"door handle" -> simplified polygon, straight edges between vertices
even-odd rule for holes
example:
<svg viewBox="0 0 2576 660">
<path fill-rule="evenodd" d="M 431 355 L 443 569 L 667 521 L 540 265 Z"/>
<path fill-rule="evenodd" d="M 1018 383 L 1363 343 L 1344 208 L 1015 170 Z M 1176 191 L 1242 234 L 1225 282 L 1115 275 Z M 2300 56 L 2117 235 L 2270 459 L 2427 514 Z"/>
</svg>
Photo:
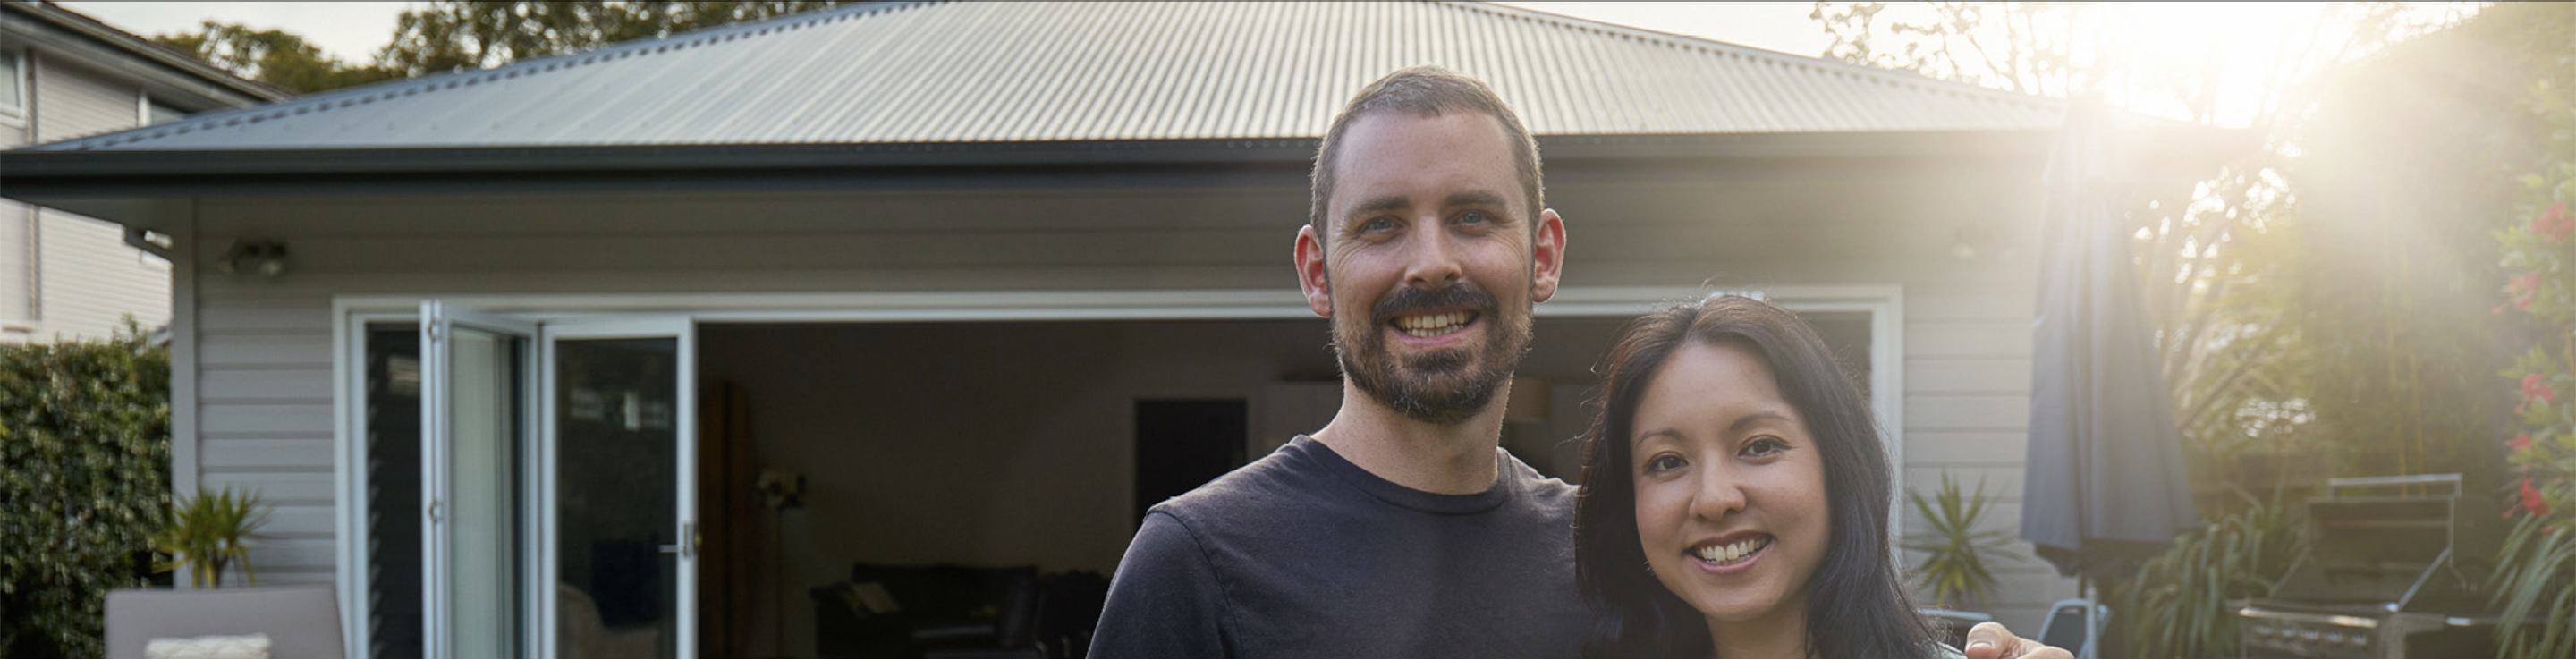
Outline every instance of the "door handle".
<svg viewBox="0 0 2576 660">
<path fill-rule="evenodd" d="M 693 522 L 683 523 L 681 543 L 659 545 L 659 552 L 666 554 L 677 554 L 685 558 L 693 557 L 697 548 L 702 542 L 702 535 L 696 531 Z"/>
</svg>

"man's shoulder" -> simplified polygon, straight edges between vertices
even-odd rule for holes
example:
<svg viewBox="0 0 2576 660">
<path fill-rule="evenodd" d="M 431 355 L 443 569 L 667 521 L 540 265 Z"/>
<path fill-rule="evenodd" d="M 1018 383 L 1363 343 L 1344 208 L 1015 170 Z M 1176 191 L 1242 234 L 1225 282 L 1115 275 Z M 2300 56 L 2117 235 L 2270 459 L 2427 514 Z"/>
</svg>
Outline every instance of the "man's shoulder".
<svg viewBox="0 0 2576 660">
<path fill-rule="evenodd" d="M 1171 516 L 1195 529 L 1204 524 L 1219 524 L 1269 509 L 1290 508 L 1300 499 L 1311 498 L 1330 476 L 1293 444 L 1228 472 L 1196 488 L 1151 507 L 1150 511 Z"/>
</svg>

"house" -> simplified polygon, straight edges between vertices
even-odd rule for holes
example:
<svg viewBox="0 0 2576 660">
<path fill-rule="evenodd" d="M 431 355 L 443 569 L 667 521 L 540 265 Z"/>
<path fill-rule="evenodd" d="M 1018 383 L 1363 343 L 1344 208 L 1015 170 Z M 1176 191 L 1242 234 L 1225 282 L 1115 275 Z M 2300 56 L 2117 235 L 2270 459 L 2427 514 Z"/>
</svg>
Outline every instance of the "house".
<svg viewBox="0 0 2576 660">
<path fill-rule="evenodd" d="M 308 97 L 4 153 L 7 194 L 172 237 L 176 488 L 259 487 L 278 508 L 255 561 L 265 581 L 338 583 L 354 656 L 579 655 L 617 647 L 674 653 L 800 655 L 816 642 L 808 590 L 851 578 L 854 564 L 930 564 L 1112 571 L 1144 507 L 1323 423 L 1338 403 L 1326 324 L 1307 312 L 1288 265 L 1317 139 L 1341 101 L 1371 79 L 1406 65 L 1440 63 L 1492 82 L 1540 136 L 1550 201 L 1568 220 L 1565 288 L 1538 309 L 1536 348 L 1521 371 L 1505 445 L 1547 472 L 1571 474 L 1592 369 L 1622 321 L 1666 301 L 1721 290 L 1756 292 L 1808 316 L 1867 380 L 1905 487 L 1982 476 L 2003 490 L 1994 521 L 2016 521 L 2029 385 L 2040 170 L 2063 113 L 2059 102 L 1739 46 L 1474 3 L 883 3 L 844 8 Z M 1998 618 L 2024 632 L 2076 585 L 2037 563 L 2004 563 Z M 2180 127 L 2157 134 L 2155 170 L 2181 180 L 2216 163 L 2224 135 Z M 801 506 L 767 506 L 754 487 L 802 479 Z"/>
<path fill-rule="evenodd" d="M 50 3 L 9 1 L 0 6 L 0 149 L 156 124 L 207 110 L 242 107 L 287 98 L 288 91 L 245 79 Z M 147 332 L 170 320 L 172 264 L 152 251 L 129 244 L 125 230 L 117 224 L 64 211 L 0 201 L 0 343 L 112 337 L 130 314 Z"/>
</svg>

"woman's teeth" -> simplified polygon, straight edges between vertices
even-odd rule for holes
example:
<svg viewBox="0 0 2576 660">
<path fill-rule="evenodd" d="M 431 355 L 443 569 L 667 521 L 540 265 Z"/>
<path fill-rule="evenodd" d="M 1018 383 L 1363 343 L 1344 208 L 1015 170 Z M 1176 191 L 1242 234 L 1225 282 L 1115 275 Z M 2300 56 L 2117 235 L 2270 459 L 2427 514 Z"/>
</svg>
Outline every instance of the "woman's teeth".
<svg viewBox="0 0 2576 660">
<path fill-rule="evenodd" d="M 1409 335 L 1417 337 L 1429 337 L 1441 335 L 1455 330 L 1470 320 L 1473 316 L 1468 312 L 1460 311 L 1438 314 L 1416 316 L 1398 317 L 1395 322 L 1399 329 Z"/>
<path fill-rule="evenodd" d="M 1694 550 L 1700 559 L 1713 563 L 1723 564 L 1738 561 L 1763 548 L 1771 542 L 1771 537 L 1765 536 L 1759 538 L 1735 543 L 1699 547 Z"/>
</svg>

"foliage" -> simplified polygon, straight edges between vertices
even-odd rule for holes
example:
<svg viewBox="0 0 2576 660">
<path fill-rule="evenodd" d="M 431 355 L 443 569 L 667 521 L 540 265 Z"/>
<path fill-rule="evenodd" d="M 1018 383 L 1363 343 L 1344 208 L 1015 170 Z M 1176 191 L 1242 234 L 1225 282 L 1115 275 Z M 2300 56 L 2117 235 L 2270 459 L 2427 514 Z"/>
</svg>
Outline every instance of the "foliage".
<svg viewBox="0 0 2576 660">
<path fill-rule="evenodd" d="M 2146 563 L 2118 590 L 2126 596 L 2121 607 L 2128 629 L 2129 657 L 2233 657 L 2242 651 L 2238 617 L 2226 601 L 2265 595 L 2303 549 L 2299 533 L 2301 508 L 2294 502 L 2254 502 L 2247 496 L 2250 506 L 2178 538 L 2168 551 Z"/>
<path fill-rule="evenodd" d="M 2518 478 L 2509 480 L 2516 520 L 2489 585 L 2502 616 L 2496 639 L 2502 657 L 2561 658 L 2576 656 L 2576 403 L 2567 397 L 2576 394 L 2576 221 L 2567 207 L 2576 200 L 2576 100 L 2567 96 L 2576 84 L 2576 11 L 2560 5 L 2538 10 L 2505 30 L 2504 41 L 2536 45 L 2522 86 L 2521 108 L 2535 123 L 2528 144 L 2540 153 L 2538 165 L 2522 177 L 2517 206 L 2490 235 L 2499 249 L 2502 303 L 2494 311 L 2530 323 L 2529 346 L 2499 373 L 2517 405 L 2504 448 Z"/>
<path fill-rule="evenodd" d="M 762 20 L 845 4 L 835 1 L 695 2 L 652 1 L 616 2 L 463 2 L 451 0 L 431 3 L 427 8 L 402 12 L 394 39 L 377 55 L 380 66 L 406 77 L 457 69 L 493 68 L 516 60 L 578 51 L 629 40 L 661 36 L 736 23 Z"/>
<path fill-rule="evenodd" d="M 248 559 L 248 541 L 265 521 L 269 511 L 256 492 L 236 493 L 228 486 L 219 492 L 201 488 L 195 496 L 172 505 L 169 525 L 151 538 L 155 551 L 172 556 L 169 560 L 155 563 L 155 571 L 173 571 L 183 567 L 189 568 L 193 586 L 219 589 L 225 569 L 237 562 L 248 583 L 256 585 L 256 574 Z"/>
<path fill-rule="evenodd" d="M 206 20 L 195 33 L 162 34 L 151 37 L 152 41 L 184 52 L 240 76 L 303 93 L 307 93 L 381 81 L 398 77 L 391 72 L 374 66 L 354 65 L 328 56 L 301 36 L 278 30 L 257 30 L 241 24 Z"/>
<path fill-rule="evenodd" d="M 1934 594 L 1934 606 L 1951 610 L 1973 602 L 1981 609 L 1998 582 L 1987 566 L 1987 557 L 2020 557 L 2007 547 L 2016 541 L 2011 530 L 1982 526 L 1982 518 L 1990 501 L 1981 478 L 1973 495 L 1965 495 L 1949 474 L 1944 473 L 1941 488 L 1930 501 L 1920 493 L 1907 493 L 1913 505 L 1932 528 L 1928 531 L 1909 535 L 1902 544 L 1903 549 L 1924 552 L 1928 555 L 1917 568 L 1916 578 Z"/>
<path fill-rule="evenodd" d="M 0 540 L 0 629 L 0 654 L 12 657 L 99 657 L 102 653 L 102 606 L 108 589 L 138 585 L 149 535 L 163 523 L 169 490 L 169 358 L 167 349 L 150 346 L 130 324 L 127 332 L 110 341 L 0 347 Z"/>
<path fill-rule="evenodd" d="M 207 21 L 196 32 L 153 36 L 155 41 L 193 55 L 237 75 L 307 93 L 461 69 L 491 68 L 528 58 L 576 52 L 628 40 L 662 36 L 737 23 L 763 20 L 846 4 L 842 1 L 683 2 L 674 1 L 494 2 L 444 0 L 401 13 L 396 32 L 368 63 L 345 62 L 328 56 L 299 35 L 276 30 L 257 30 L 238 24 Z"/>
</svg>

